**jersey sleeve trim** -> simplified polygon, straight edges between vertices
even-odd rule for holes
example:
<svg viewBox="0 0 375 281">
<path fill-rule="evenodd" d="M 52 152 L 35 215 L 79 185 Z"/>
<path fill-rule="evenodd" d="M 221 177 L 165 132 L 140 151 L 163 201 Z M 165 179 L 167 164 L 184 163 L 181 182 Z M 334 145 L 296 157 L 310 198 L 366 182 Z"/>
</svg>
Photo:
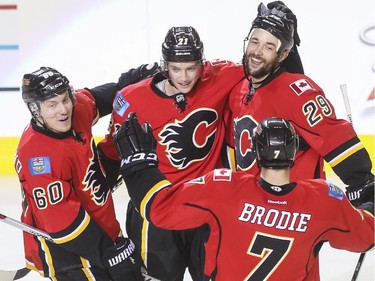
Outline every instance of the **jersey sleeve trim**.
<svg viewBox="0 0 375 281">
<path fill-rule="evenodd" d="M 87 212 L 83 210 L 83 218 L 80 213 L 76 220 L 73 224 L 77 226 L 73 230 L 68 233 L 64 235 L 60 232 L 58 233 L 50 234 L 56 244 L 61 244 L 69 242 L 73 240 L 79 236 L 87 227 L 89 224 L 91 219 Z"/>
<path fill-rule="evenodd" d="M 142 200 L 140 206 L 140 212 L 141 216 L 145 218 L 147 205 L 149 201 L 153 196 L 155 193 L 167 186 L 171 185 L 171 183 L 167 180 L 162 180 L 154 185 L 146 194 Z"/>
<path fill-rule="evenodd" d="M 350 156 L 357 152 L 358 151 L 364 148 L 363 144 L 361 142 L 357 142 L 353 144 L 345 150 L 339 154 L 338 154 L 333 158 L 329 158 L 329 156 L 325 157 L 327 162 L 328 162 L 331 167 L 334 167 L 339 164 Z"/>
</svg>

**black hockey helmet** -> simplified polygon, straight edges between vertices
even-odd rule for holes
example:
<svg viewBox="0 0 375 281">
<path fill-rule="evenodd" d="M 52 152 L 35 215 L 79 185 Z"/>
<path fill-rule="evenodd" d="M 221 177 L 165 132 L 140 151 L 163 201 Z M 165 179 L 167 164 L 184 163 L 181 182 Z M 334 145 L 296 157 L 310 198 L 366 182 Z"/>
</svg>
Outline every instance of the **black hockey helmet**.
<svg viewBox="0 0 375 281">
<path fill-rule="evenodd" d="M 204 56 L 204 47 L 203 43 L 200 39 L 198 32 L 194 28 L 190 26 L 181 26 L 177 27 L 172 27 L 167 33 L 164 41 L 162 45 L 162 57 L 164 61 L 179 62 L 184 62 L 199 61 L 203 60 Z"/>
<path fill-rule="evenodd" d="M 40 69 L 35 71 L 31 73 L 25 74 L 22 81 L 22 98 L 26 104 L 42 101 L 48 99 L 61 93 L 68 90 L 71 97 L 72 91 L 68 79 L 55 69 L 48 67 L 41 67 Z"/>
<path fill-rule="evenodd" d="M 252 138 L 252 148 L 257 160 L 258 166 L 274 169 L 280 169 L 293 166 L 299 143 L 298 136 L 292 124 L 288 121 L 284 119 L 275 117 L 271 117 L 262 121 L 254 130 Z"/>
<path fill-rule="evenodd" d="M 294 34 L 294 25 L 293 20 L 287 18 L 285 13 L 280 10 L 272 9 L 268 9 L 262 2 L 258 7 L 258 12 L 257 17 L 253 20 L 251 29 L 247 38 L 248 40 L 252 30 L 256 28 L 259 28 L 267 31 L 276 37 L 281 41 L 281 45 L 277 51 L 280 54 L 286 50 L 290 51 L 294 44 L 293 36 Z"/>
</svg>

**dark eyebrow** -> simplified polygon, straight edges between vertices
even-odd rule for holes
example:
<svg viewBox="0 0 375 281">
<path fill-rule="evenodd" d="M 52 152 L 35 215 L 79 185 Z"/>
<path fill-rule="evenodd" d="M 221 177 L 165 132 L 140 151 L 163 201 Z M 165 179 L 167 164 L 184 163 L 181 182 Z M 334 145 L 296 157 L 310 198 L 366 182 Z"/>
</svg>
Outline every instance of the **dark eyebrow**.
<svg viewBox="0 0 375 281">
<path fill-rule="evenodd" d="M 276 44 L 275 44 L 271 42 L 267 42 L 264 44 L 269 45 L 270 45 L 276 48 L 277 47 Z M 255 36 L 254 36 L 249 39 L 251 40 L 257 40 L 255 41 L 259 42 L 259 38 Z"/>
</svg>

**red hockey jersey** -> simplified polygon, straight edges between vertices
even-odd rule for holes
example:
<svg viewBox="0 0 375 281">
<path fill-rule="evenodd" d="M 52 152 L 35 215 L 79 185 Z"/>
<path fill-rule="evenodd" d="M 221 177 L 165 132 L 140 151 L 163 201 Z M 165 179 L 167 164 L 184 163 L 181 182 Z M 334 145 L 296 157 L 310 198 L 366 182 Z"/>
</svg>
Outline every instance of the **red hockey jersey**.
<svg viewBox="0 0 375 281">
<path fill-rule="evenodd" d="M 161 73 L 153 78 L 147 79 L 137 84 L 131 85 L 121 90 L 117 95 L 114 101 L 110 132 L 100 144 L 101 148 L 106 156 L 119 161 L 113 142 L 112 135 L 128 116 L 129 112 L 136 112 L 140 123 L 149 122 L 152 127 L 154 135 L 157 141 L 157 152 L 159 159 L 159 167 L 171 182 L 175 182 L 197 177 L 217 167 L 222 167 L 220 156 L 224 140 L 225 130 L 223 119 L 224 109 L 227 105 L 228 96 L 231 90 L 244 76 L 242 66 L 230 62 L 220 60 L 211 62 L 206 62 L 203 67 L 203 73 L 198 85 L 186 95 L 167 96 L 154 85 L 165 78 Z M 177 105 L 180 98 L 186 100 L 186 108 L 182 111 Z"/>
<path fill-rule="evenodd" d="M 47 242 L 43 239 L 24 233 L 25 254 L 28 267 L 39 271 L 43 276 L 54 276 L 54 271 L 69 266 L 82 263 L 101 263 L 101 254 L 100 243 L 105 240 L 103 236 L 112 243 L 120 232 L 120 227 L 115 215 L 113 200 L 99 164 L 95 145 L 91 130 L 94 121 L 97 116 L 96 108 L 94 99 L 87 90 L 83 90 L 75 95 L 76 100 L 72 125 L 73 131 L 70 136 L 62 137 L 51 132 L 43 132 L 41 128 L 32 123 L 27 126 L 23 133 L 17 149 L 17 155 L 15 161 L 15 168 L 18 174 L 23 193 L 23 212 L 21 218 L 23 222 L 49 233 L 59 246 Z M 77 259 L 72 260 L 69 251 L 77 255 Z"/>
<path fill-rule="evenodd" d="M 357 173 L 361 181 L 363 178 L 362 173 L 370 173 L 372 165 L 368 154 L 353 129 L 350 123 L 342 119 L 337 119 L 334 108 L 320 87 L 306 75 L 284 72 L 276 74 L 269 82 L 255 90 L 254 94 L 246 101 L 249 91 L 249 81 L 245 80 L 242 84 L 237 85 L 231 94 L 229 105 L 233 115 L 232 117 L 234 129 L 227 132 L 234 133 L 234 137 L 229 138 L 228 142 L 235 140 L 234 146 L 236 155 L 237 169 L 248 172 L 255 175 L 259 175 L 259 170 L 256 164 L 255 156 L 251 153 L 251 137 L 252 131 L 264 118 L 277 117 L 286 119 L 293 123 L 300 138 L 300 147 L 296 157 L 296 161 L 291 171 L 292 180 L 316 178 L 324 178 L 323 159 L 328 163 L 346 184 L 354 183 L 353 178 Z"/>
<path fill-rule="evenodd" d="M 329 242 L 332 247 L 357 252 L 369 250 L 374 246 L 374 218 L 371 214 L 353 207 L 340 189 L 331 183 L 321 179 L 300 181 L 279 187 L 270 185 L 262 179 L 258 180 L 252 175 L 242 172 L 233 172 L 227 169 L 217 169 L 199 178 L 173 186 L 154 168 L 141 171 L 134 177 L 125 178 L 130 197 L 139 209 L 142 216 L 160 228 L 175 230 L 187 229 L 206 224 L 210 225 L 211 233 L 209 242 L 205 245 L 207 250 L 217 252 L 205 263 L 205 275 L 213 280 L 252 280 L 287 281 L 294 280 L 315 281 L 319 280 L 319 250 L 324 242 Z"/>
</svg>

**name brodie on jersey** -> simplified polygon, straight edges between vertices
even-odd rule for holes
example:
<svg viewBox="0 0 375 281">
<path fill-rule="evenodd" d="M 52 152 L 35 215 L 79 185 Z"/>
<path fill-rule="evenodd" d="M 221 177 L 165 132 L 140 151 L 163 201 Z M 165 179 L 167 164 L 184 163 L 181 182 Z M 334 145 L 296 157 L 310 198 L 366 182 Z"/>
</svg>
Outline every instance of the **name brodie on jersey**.
<svg viewBox="0 0 375 281">
<path fill-rule="evenodd" d="M 261 225 L 266 227 L 284 230 L 300 232 L 307 232 L 308 224 L 311 219 L 311 214 L 295 212 L 285 211 L 287 210 L 268 209 L 262 206 L 257 206 L 249 203 L 245 203 L 241 214 L 238 218 L 239 221 L 247 222 L 252 224 Z"/>
</svg>

